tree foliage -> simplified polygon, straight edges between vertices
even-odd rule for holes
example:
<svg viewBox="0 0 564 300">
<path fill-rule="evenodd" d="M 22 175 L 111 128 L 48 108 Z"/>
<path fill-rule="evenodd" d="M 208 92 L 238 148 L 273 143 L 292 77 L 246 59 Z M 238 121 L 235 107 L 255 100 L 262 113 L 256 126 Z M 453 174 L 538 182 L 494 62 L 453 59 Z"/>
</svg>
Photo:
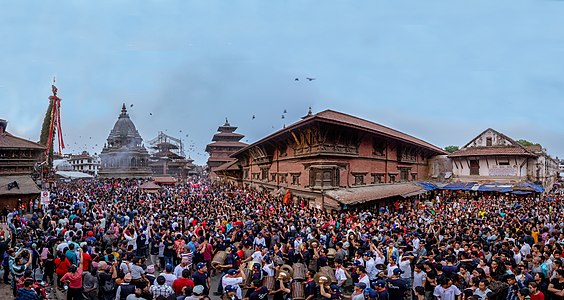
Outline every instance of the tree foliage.
<svg viewBox="0 0 564 300">
<path fill-rule="evenodd" d="M 443 149 L 447 152 L 450 153 L 452 153 L 459 150 L 459 146 L 456 146 L 452 145 L 451 146 L 447 146 Z"/>
<path fill-rule="evenodd" d="M 539 145 L 538 143 L 534 143 L 524 139 L 518 139 L 520 140 L 515 141 L 519 144 L 523 146 L 532 146 Z"/>
</svg>

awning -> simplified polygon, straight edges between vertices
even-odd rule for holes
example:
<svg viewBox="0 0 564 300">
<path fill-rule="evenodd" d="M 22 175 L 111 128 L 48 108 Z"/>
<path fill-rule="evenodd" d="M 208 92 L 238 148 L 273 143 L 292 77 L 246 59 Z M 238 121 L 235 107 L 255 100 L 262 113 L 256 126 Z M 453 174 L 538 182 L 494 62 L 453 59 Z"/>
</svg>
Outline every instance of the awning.
<svg viewBox="0 0 564 300">
<path fill-rule="evenodd" d="M 0 176 L 0 195 L 26 195 L 35 194 L 39 195 L 41 192 L 37 185 L 29 175 L 21 175 L 19 176 Z"/>
<path fill-rule="evenodd" d="M 483 184 L 478 187 L 477 191 L 486 192 L 498 192 L 505 193 L 513 191 L 513 184 L 501 183 L 486 183 L 488 184 Z"/>
<path fill-rule="evenodd" d="M 150 191 L 148 190 L 154 191 L 159 190 L 161 187 L 153 182 L 152 181 L 148 181 L 140 185 L 140 189 Z"/>
<path fill-rule="evenodd" d="M 518 191 L 513 191 L 512 194 L 519 195 L 527 195 L 532 193 L 533 192 L 526 191 L 522 191 L 516 190 Z"/>
<path fill-rule="evenodd" d="M 422 187 L 427 191 L 435 190 L 438 189 L 438 186 L 433 183 L 429 182 L 417 182 L 416 184 L 420 185 Z"/>
<path fill-rule="evenodd" d="M 349 205 L 355 205 L 377 200 L 382 199 L 399 196 L 404 197 L 408 197 L 413 194 L 414 195 L 420 192 L 425 192 L 425 189 L 414 183 L 401 183 L 397 184 L 388 184 L 365 186 L 332 190 L 326 192 L 325 195 L 342 204 Z"/>
<path fill-rule="evenodd" d="M 541 193 L 545 191 L 544 187 L 541 185 L 535 183 L 529 182 L 523 182 L 514 186 L 514 190 L 531 191 L 539 193 Z"/>
<path fill-rule="evenodd" d="M 455 183 L 450 183 L 441 188 L 445 190 L 459 190 L 468 191 L 473 190 L 474 186 L 478 184 L 475 182 L 453 182 Z"/>
<path fill-rule="evenodd" d="M 89 179 L 94 177 L 92 175 L 76 171 L 59 171 L 55 172 L 55 174 L 61 177 L 69 179 Z"/>
</svg>

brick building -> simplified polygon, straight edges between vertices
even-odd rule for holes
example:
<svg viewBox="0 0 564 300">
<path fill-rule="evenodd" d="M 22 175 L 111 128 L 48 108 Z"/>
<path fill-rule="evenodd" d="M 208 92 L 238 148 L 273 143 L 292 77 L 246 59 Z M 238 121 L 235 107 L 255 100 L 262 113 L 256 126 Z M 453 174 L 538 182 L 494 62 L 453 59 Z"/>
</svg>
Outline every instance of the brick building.
<svg viewBox="0 0 564 300">
<path fill-rule="evenodd" d="M 423 188 L 415 183 L 429 178 L 431 159 L 437 156 L 446 154 L 443 150 L 422 140 L 390 128 L 353 116 L 330 110 L 314 114 L 310 113 L 301 120 L 258 141 L 236 152 L 232 155 L 237 161 L 227 163 L 219 167 L 217 172 L 222 180 L 245 186 L 267 190 L 275 194 L 284 195 L 289 189 L 294 201 L 305 200 L 311 206 L 338 209 L 346 205 L 357 205 L 381 199 L 405 198 L 422 192 Z"/>
<path fill-rule="evenodd" d="M 212 138 L 213 142 L 207 145 L 205 151 L 209 153 L 210 157 L 208 159 L 207 163 L 209 170 L 209 177 L 213 179 L 217 179 L 217 176 L 215 172 L 216 168 L 227 163 L 235 160 L 229 156 L 248 145 L 239 141 L 245 136 L 234 132 L 238 127 L 231 126 L 226 118 L 224 125 L 219 127 L 216 134 Z"/>
</svg>

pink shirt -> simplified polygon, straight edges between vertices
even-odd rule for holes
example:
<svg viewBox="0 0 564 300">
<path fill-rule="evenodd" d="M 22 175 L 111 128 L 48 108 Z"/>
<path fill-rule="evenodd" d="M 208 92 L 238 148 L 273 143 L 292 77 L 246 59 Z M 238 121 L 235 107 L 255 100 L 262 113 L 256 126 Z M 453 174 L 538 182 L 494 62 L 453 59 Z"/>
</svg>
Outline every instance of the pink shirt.
<svg viewBox="0 0 564 300">
<path fill-rule="evenodd" d="M 66 273 L 61 279 L 61 281 L 65 281 L 68 280 L 69 282 L 69 288 L 72 288 L 77 289 L 82 287 L 82 269 L 78 268 L 77 272 L 73 273 Z"/>
</svg>

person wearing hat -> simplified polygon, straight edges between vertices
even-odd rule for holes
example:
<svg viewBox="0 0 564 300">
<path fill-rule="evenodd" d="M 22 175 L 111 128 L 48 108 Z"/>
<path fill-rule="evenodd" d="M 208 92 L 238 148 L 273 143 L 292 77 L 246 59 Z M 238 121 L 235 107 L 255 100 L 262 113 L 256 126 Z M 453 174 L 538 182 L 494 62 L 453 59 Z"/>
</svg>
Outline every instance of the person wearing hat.
<svg viewBox="0 0 564 300">
<path fill-rule="evenodd" d="M 178 278 L 174 275 L 173 271 L 173 267 L 172 264 L 167 264 L 165 267 L 164 273 L 159 274 L 164 277 L 165 277 L 166 283 L 167 285 L 172 286 L 173 282 Z"/>
<path fill-rule="evenodd" d="M 366 283 L 362 282 L 361 282 L 354 284 L 354 290 L 352 294 L 350 299 L 353 300 L 364 300 L 365 298 L 364 292 L 367 287 Z"/>
<path fill-rule="evenodd" d="M 193 288 L 193 292 L 194 298 L 200 299 L 200 297 L 204 295 L 205 287 L 201 285 L 198 285 Z"/>
<path fill-rule="evenodd" d="M 372 256 L 372 252 L 371 251 L 367 251 L 363 254 L 363 258 L 365 262 L 365 264 L 366 272 L 370 280 L 371 281 L 376 280 L 378 272 L 375 261 Z"/>
<path fill-rule="evenodd" d="M 321 285 L 320 286 L 320 294 L 323 299 L 328 299 L 326 300 L 335 299 L 341 299 L 341 290 L 339 286 L 335 284 L 331 284 L 328 288 L 323 284 Z"/>
<path fill-rule="evenodd" d="M 200 285 L 204 287 L 203 295 L 208 295 L 209 293 L 210 280 L 209 277 L 207 270 L 207 265 L 205 262 L 201 262 L 197 264 L 196 269 L 197 269 L 192 276 L 195 285 Z"/>
<path fill-rule="evenodd" d="M 228 286 L 232 286 L 236 287 L 236 296 L 240 299 L 242 299 L 242 292 L 240 286 L 240 284 L 244 282 L 246 280 L 246 276 L 244 272 L 244 266 L 242 265 L 237 269 L 229 269 L 226 274 L 222 279 L 219 285 L 224 289 Z"/>
<path fill-rule="evenodd" d="M 390 298 L 388 290 L 386 281 L 382 280 L 377 280 L 374 285 L 375 289 L 371 292 L 370 298 L 376 298 L 379 300 L 389 300 Z M 376 292 L 376 297 L 372 297 L 372 292 Z"/>
<path fill-rule="evenodd" d="M 401 278 L 401 274 L 404 272 L 399 268 L 394 269 L 391 277 L 387 279 L 390 297 L 390 298 L 395 299 L 401 300 L 406 298 L 406 293 L 409 289 L 408 285 L 405 279 Z"/>
<path fill-rule="evenodd" d="M 222 298 L 222 300 L 238 300 L 243 299 L 238 296 L 237 295 L 237 290 L 240 289 L 238 286 L 231 285 L 227 285 L 224 289 L 224 293 L 225 292 Z"/>
</svg>

